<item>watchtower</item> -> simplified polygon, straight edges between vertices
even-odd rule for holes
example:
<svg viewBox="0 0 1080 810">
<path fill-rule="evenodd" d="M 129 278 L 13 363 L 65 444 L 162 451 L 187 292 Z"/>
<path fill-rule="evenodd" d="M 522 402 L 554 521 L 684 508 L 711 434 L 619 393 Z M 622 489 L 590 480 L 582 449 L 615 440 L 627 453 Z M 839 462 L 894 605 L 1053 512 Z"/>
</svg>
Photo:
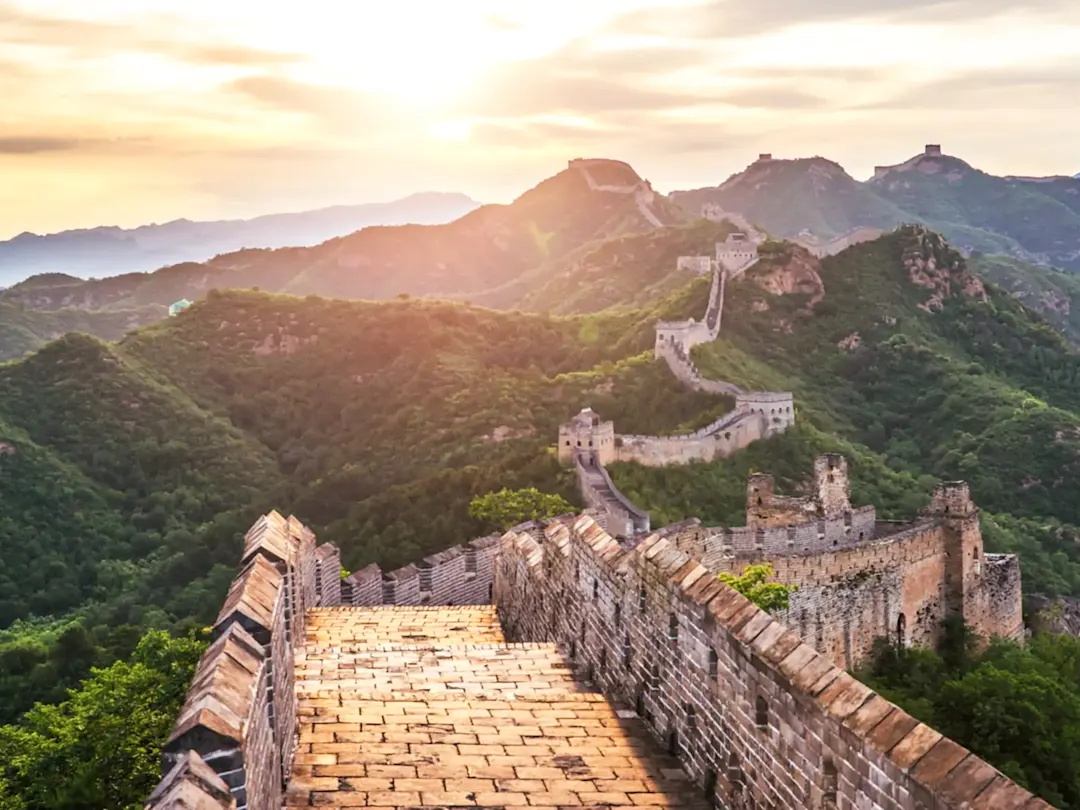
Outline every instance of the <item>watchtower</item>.
<svg viewBox="0 0 1080 810">
<path fill-rule="evenodd" d="M 816 457 L 814 468 L 814 484 L 819 514 L 827 518 L 838 516 L 851 511 L 850 496 L 850 484 L 847 461 L 843 454 L 829 453 Z"/>
<path fill-rule="evenodd" d="M 984 553 L 979 521 L 979 511 L 971 499 L 968 483 L 961 481 L 943 482 L 936 488 L 925 514 L 939 519 L 944 523 L 946 564 L 945 583 L 949 612 L 966 616 L 966 605 L 972 600 L 981 579 Z"/>
<path fill-rule="evenodd" d="M 569 421 L 559 427 L 558 456 L 560 463 L 567 465 L 572 464 L 576 455 L 591 455 L 600 465 L 605 465 L 615 460 L 616 454 L 614 426 L 612 420 L 604 421 L 589 407 L 585 407 Z"/>
</svg>

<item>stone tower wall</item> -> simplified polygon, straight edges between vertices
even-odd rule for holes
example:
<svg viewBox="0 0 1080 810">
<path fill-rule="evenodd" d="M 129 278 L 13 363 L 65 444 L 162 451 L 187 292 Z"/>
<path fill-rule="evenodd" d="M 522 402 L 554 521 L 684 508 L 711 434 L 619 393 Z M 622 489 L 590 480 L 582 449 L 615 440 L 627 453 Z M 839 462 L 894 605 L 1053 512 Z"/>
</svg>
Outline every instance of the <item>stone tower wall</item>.
<svg viewBox="0 0 1080 810">
<path fill-rule="evenodd" d="M 631 549 L 620 546 L 585 515 L 570 526 L 560 522 L 549 525 L 543 538 L 511 531 L 504 536 L 496 570 L 495 597 L 508 639 L 523 642 L 555 641 L 611 697 L 636 707 L 655 735 L 677 754 L 691 779 L 716 796 L 719 806 L 768 808 L 871 807 L 883 810 L 983 807 L 1048 807 L 984 762 L 872 692 L 784 626 L 730 588 L 664 538 L 653 535 Z"/>
</svg>

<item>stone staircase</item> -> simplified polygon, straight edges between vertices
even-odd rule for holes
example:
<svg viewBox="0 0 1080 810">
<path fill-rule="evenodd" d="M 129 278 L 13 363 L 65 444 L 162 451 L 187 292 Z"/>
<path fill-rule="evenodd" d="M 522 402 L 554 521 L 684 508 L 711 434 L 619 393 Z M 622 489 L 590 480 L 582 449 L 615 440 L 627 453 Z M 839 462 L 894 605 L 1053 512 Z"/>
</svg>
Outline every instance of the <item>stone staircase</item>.
<svg viewBox="0 0 1080 810">
<path fill-rule="evenodd" d="M 603 806 L 621 808 L 649 806 L 707 808 L 701 789 L 690 783 L 675 757 L 663 753 L 634 711 L 612 704 L 578 673 L 553 643 L 506 643 L 493 606 L 443 607 L 320 608 L 309 611 L 305 645 L 296 652 L 299 744 L 286 794 L 286 807 L 534 807 Z"/>
</svg>

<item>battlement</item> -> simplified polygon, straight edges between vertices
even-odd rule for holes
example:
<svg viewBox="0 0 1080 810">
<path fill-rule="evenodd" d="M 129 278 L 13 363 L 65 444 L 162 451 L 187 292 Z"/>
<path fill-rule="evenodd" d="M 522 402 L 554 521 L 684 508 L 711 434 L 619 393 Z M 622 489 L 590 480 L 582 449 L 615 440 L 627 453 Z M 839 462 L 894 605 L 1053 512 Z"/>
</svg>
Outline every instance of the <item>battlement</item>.
<svg viewBox="0 0 1080 810">
<path fill-rule="evenodd" d="M 936 488 L 932 495 L 932 501 L 926 511 L 929 514 L 941 517 L 956 518 L 976 516 L 978 511 L 971 498 L 968 483 L 961 481 L 943 482 Z"/>
<path fill-rule="evenodd" d="M 741 806 L 751 798 L 757 807 L 872 807 L 888 810 L 979 807 L 1048 807 L 982 760 L 910 716 L 850 676 L 793 631 L 724 584 L 667 538 L 653 534 L 631 547 L 621 545 L 586 515 L 573 522 L 548 525 L 543 537 L 507 532 L 497 561 L 495 596 L 507 638 L 523 643 L 556 642 L 610 699 L 628 703 L 679 759 L 690 779 L 721 807 Z"/>
<path fill-rule="evenodd" d="M 282 800 L 282 788 L 294 758 L 297 719 L 293 664 L 295 648 L 303 642 L 308 607 L 336 603 L 336 591 L 326 584 L 340 577 L 340 553 L 329 543 L 316 550 L 314 534 L 297 520 L 272 512 L 259 518 L 246 534 L 240 572 L 234 580 L 212 630 L 212 643 L 200 660 L 181 712 L 162 752 L 164 780 L 151 798 L 150 807 L 279 808 Z M 200 795 L 209 803 L 182 803 Z"/>
<path fill-rule="evenodd" d="M 925 628 L 940 618 L 947 584 L 927 586 L 947 570 L 944 551 L 971 523 L 964 484 L 943 484 L 931 510 L 911 526 L 881 525 L 876 537 L 872 506 L 790 527 L 707 529 L 694 519 L 620 543 L 602 527 L 597 512 L 526 524 L 434 554 L 387 574 L 373 564 L 340 582 L 340 554 L 296 520 L 271 511 L 246 534 L 239 572 L 228 592 L 172 733 L 163 749 L 163 779 L 148 801 L 147 810 L 267 810 L 381 798 L 395 806 L 438 805 L 412 797 L 460 797 L 443 778 L 487 779 L 474 773 L 372 775 L 355 767 L 414 768 L 390 762 L 387 746 L 404 745 L 409 762 L 420 761 L 457 733 L 481 745 L 497 723 L 469 720 L 469 730 L 409 727 L 411 706 L 429 702 L 425 716 L 461 706 L 458 696 L 482 701 L 467 716 L 497 721 L 500 701 L 524 701 L 513 709 L 584 702 L 633 706 L 618 715 L 645 725 L 678 761 L 698 795 L 730 807 L 752 795 L 759 806 L 867 806 L 890 810 L 983 807 L 1049 808 L 979 759 L 898 709 L 841 670 L 869 636 L 898 632 L 905 643 L 927 643 Z M 1019 635 L 1020 570 L 1013 555 L 987 555 L 964 590 L 964 616 L 986 634 Z M 715 573 L 763 557 L 775 563 L 778 579 L 799 584 L 789 611 L 772 618 L 716 578 Z M 555 789 L 522 773 L 475 796 L 480 806 L 523 805 Z M 600 769 L 572 748 L 585 733 L 576 722 L 558 724 L 566 761 Z M 847 469 L 840 456 L 825 455 L 815 465 L 815 479 Z M 558 769 L 530 761 L 536 779 L 567 779 Z M 776 497 L 771 478 L 759 473 L 750 478 L 762 495 Z M 336 591 L 344 604 L 394 605 L 378 609 L 337 607 Z M 609 790 L 649 795 L 627 782 Z M 593 726 L 598 741 L 614 732 L 606 724 Z M 470 605 L 496 603 L 500 627 L 493 612 Z M 372 730 L 355 731 L 357 716 Z"/>
</svg>

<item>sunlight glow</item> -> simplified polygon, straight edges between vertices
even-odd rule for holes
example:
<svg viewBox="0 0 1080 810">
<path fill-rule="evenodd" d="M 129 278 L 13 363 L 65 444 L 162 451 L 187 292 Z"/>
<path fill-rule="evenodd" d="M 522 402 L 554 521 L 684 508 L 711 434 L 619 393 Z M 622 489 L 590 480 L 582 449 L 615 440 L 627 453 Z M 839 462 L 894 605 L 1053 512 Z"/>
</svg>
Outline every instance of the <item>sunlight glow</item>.
<svg viewBox="0 0 1080 810">
<path fill-rule="evenodd" d="M 461 141 L 468 140 L 471 132 L 471 123 L 467 120 L 449 120 L 435 122 L 430 129 L 432 135 L 439 140 L 450 141 Z"/>
</svg>

